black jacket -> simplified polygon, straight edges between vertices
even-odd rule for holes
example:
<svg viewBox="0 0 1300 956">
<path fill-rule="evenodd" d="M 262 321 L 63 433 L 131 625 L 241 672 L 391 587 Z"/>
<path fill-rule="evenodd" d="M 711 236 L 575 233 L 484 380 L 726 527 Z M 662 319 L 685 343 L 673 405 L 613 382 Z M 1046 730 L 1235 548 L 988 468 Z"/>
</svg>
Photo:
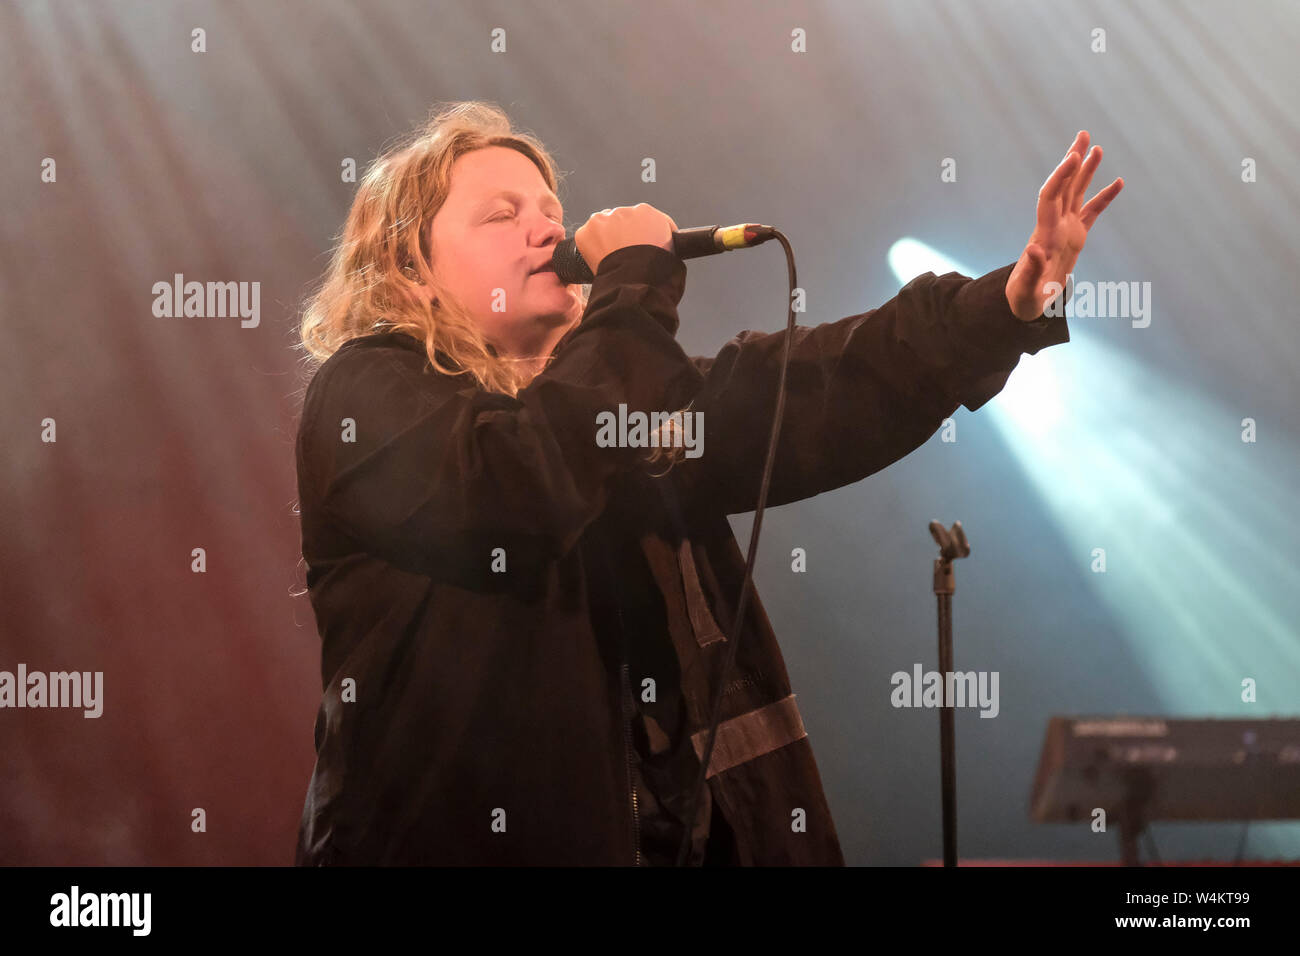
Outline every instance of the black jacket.
<svg viewBox="0 0 1300 956">
<path fill-rule="evenodd" d="M 740 332 L 713 358 L 689 358 L 675 339 L 687 268 L 666 250 L 644 244 L 619 250 L 602 261 L 583 320 L 558 343 L 553 364 L 515 398 L 483 391 L 469 377 L 434 373 L 418 340 L 396 332 L 349 341 L 318 370 L 307 392 L 297 445 L 303 557 L 322 646 L 323 699 L 315 725 L 316 761 L 302 814 L 297 864 L 626 864 L 670 862 L 704 741 L 711 690 L 720 675 L 745 563 L 726 516 L 754 510 L 768 441 L 784 332 Z M 918 448 L 962 404 L 975 411 L 1002 388 L 1020 356 L 1069 339 L 1064 317 L 1017 321 L 1004 300 L 1008 266 L 977 279 L 926 273 L 877 310 L 797 331 L 788 378 L 785 418 L 768 503 L 777 506 L 850 484 Z M 720 827 L 731 841 L 723 861 L 744 864 L 843 864 L 839 842 L 777 642 L 758 597 L 752 592 L 695 833 L 694 863 L 717 852 Z M 595 440 L 597 413 L 619 409 L 672 412 L 692 401 L 703 417 L 704 453 L 654 478 L 643 448 L 600 448 Z"/>
</svg>

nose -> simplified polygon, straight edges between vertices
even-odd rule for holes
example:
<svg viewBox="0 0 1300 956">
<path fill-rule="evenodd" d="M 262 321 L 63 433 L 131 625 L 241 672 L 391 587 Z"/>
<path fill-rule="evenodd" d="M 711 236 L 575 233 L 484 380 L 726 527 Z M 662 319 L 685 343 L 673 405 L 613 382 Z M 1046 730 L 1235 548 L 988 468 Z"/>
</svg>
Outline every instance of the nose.
<svg viewBox="0 0 1300 956">
<path fill-rule="evenodd" d="M 539 221 L 533 231 L 532 237 L 535 244 L 542 246 L 554 245 L 565 238 L 566 231 L 564 226 L 561 222 L 557 222 L 539 211 L 536 215 Z"/>
</svg>

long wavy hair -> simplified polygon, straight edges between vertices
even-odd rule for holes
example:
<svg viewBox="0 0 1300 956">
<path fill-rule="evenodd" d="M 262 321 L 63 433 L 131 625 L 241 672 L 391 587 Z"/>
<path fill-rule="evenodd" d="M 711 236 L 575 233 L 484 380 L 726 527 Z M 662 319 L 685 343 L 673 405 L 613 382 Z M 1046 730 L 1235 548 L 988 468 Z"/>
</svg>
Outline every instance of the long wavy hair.
<svg viewBox="0 0 1300 956">
<path fill-rule="evenodd" d="M 336 238 L 327 269 L 301 310 L 298 334 L 308 367 L 321 364 L 350 339 L 379 332 L 403 331 L 424 343 L 430 366 L 446 375 L 470 374 L 483 389 L 513 397 L 551 362 L 551 354 L 540 369 L 529 371 L 529 361 L 501 356 L 483 334 L 473 316 L 435 281 L 429 241 L 430 225 L 449 195 L 453 162 L 465 153 L 497 145 L 517 150 L 536 165 L 548 187 L 558 196 L 563 178 L 547 148 L 532 133 L 515 129 L 504 110 L 483 100 L 435 104 L 427 121 L 383 150 L 363 174 L 343 228 Z M 668 458 L 670 469 L 684 452 L 670 422 L 661 432 L 658 447 L 652 445 L 646 461 Z M 592 287 L 579 285 L 580 305 L 585 312 Z M 426 299 L 415 291 L 424 282 L 434 294 Z"/>
</svg>

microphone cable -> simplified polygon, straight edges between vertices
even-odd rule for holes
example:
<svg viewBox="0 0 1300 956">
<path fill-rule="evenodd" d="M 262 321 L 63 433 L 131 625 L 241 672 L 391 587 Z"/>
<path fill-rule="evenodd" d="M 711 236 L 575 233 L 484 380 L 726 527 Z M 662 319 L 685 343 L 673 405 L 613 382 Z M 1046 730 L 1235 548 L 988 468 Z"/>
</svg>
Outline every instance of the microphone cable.
<svg viewBox="0 0 1300 956">
<path fill-rule="evenodd" d="M 714 747 L 724 689 L 737 655 L 737 644 L 747 608 L 754 562 L 777 449 L 785 404 L 787 371 L 792 349 L 795 325 L 793 298 L 797 285 L 795 261 L 789 240 L 779 230 L 768 227 L 757 227 L 764 232 L 760 241 L 775 237 L 785 250 L 789 277 L 788 318 L 779 376 L 776 403 L 767 456 L 763 471 L 749 544 L 744 575 L 728 642 L 728 651 L 719 682 L 712 695 L 708 736 L 688 805 L 684 829 L 675 864 L 680 867 L 686 863 L 694 832 L 696 811 L 700 794 L 707 778 L 707 771 Z"/>
</svg>

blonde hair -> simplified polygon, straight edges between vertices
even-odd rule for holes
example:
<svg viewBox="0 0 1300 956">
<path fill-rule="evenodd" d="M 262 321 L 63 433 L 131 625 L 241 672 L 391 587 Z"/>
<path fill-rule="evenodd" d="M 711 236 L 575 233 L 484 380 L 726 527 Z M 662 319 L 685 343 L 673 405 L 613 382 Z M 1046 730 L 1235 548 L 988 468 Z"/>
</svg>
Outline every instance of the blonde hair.
<svg viewBox="0 0 1300 956">
<path fill-rule="evenodd" d="M 423 342 L 431 366 L 446 375 L 470 374 L 483 389 L 515 397 L 552 359 L 550 355 L 536 372 L 529 369 L 530 360 L 502 357 L 486 339 L 473 316 L 435 281 L 429 237 L 431 222 L 448 198 L 454 161 L 470 151 L 496 146 L 516 149 L 536 165 L 549 189 L 558 194 L 562 176 L 548 150 L 532 133 L 514 129 L 507 114 L 497 105 L 479 100 L 435 104 L 427 121 L 385 149 L 364 172 L 341 233 L 336 238 L 327 269 L 302 309 L 298 334 L 309 364 L 321 364 L 349 340 L 378 332 L 402 331 Z M 667 448 L 655 448 L 646 460 L 654 462 L 665 455 L 675 464 L 683 450 L 666 438 Z M 584 312 L 589 300 L 590 285 L 582 285 L 578 296 Z M 434 296 L 424 298 L 416 290 L 421 283 L 427 283 Z"/>
</svg>

